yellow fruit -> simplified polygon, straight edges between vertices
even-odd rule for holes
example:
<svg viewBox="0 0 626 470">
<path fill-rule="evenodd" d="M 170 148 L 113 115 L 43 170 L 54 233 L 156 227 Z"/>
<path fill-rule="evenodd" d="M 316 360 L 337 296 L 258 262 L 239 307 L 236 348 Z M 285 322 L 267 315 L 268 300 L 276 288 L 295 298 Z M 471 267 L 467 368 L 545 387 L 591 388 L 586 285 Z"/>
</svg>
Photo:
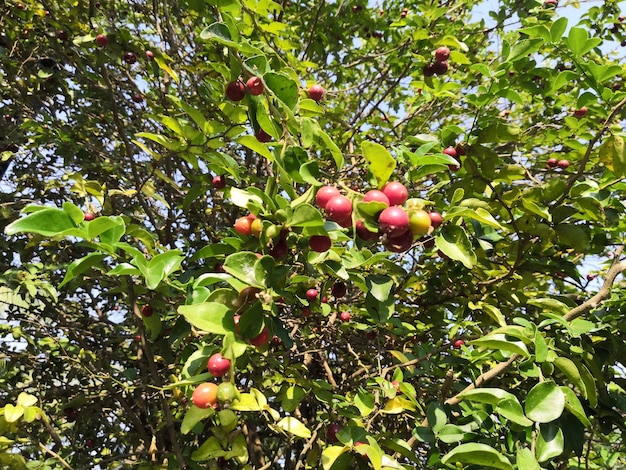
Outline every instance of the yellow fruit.
<svg viewBox="0 0 626 470">
<path fill-rule="evenodd" d="M 415 235 L 422 235 L 427 233 L 431 225 L 430 215 L 425 210 L 413 210 L 409 212 L 409 225 L 411 232 Z"/>
</svg>

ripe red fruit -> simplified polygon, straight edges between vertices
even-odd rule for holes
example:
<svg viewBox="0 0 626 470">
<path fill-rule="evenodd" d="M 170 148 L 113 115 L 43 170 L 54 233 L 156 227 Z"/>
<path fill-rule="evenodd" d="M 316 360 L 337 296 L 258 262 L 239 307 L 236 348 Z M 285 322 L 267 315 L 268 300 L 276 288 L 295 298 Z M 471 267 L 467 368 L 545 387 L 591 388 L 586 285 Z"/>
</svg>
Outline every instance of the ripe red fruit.
<svg viewBox="0 0 626 470">
<path fill-rule="evenodd" d="M 306 297 L 309 301 L 313 301 L 318 298 L 319 292 L 315 289 L 311 288 L 306 291 Z"/>
<path fill-rule="evenodd" d="M 264 92 L 264 88 L 263 83 L 259 77 L 250 77 L 246 83 L 246 87 L 249 93 L 254 96 L 257 96 Z"/>
<path fill-rule="evenodd" d="M 413 241 L 413 234 L 409 231 L 401 235 L 396 237 L 387 237 L 385 241 L 385 248 L 388 250 L 396 253 L 400 253 L 408 251 L 412 247 Z"/>
<path fill-rule="evenodd" d="M 358 220 L 356 224 L 356 232 L 359 238 L 365 241 L 371 241 L 375 240 L 379 238 L 379 233 L 369 231 L 365 226 L 362 221 Z"/>
<path fill-rule="evenodd" d="M 341 321 L 346 322 L 350 321 L 351 317 L 351 316 L 350 312 L 346 311 L 342 311 L 344 312 L 341 312 L 340 317 Z"/>
<path fill-rule="evenodd" d="M 319 84 L 315 84 L 308 88 L 308 94 L 309 98 L 313 99 L 314 101 L 319 102 L 322 98 L 325 92 L 324 88 L 320 85 Z"/>
<path fill-rule="evenodd" d="M 586 278 L 588 281 L 592 281 L 597 277 L 593 274 L 587 274 Z"/>
<path fill-rule="evenodd" d="M 105 47 L 108 43 L 108 38 L 106 34 L 100 34 L 98 35 L 97 35 L 95 40 L 98 46 L 103 47 Z"/>
<path fill-rule="evenodd" d="M 144 101 L 144 98 L 142 94 L 136 93 L 137 94 L 133 94 L 131 98 L 135 103 L 140 103 Z"/>
<path fill-rule="evenodd" d="M 86 447 L 91 448 L 93 448 L 95 445 L 95 441 L 92 439 L 90 438 L 85 441 L 85 443 Z"/>
<path fill-rule="evenodd" d="M 192 402 L 196 407 L 204 409 L 214 406 L 217 402 L 217 395 L 218 385 L 214 383 L 209 382 L 203 383 L 197 386 L 192 395 Z"/>
<path fill-rule="evenodd" d="M 230 370 L 231 362 L 229 359 L 223 357 L 220 352 L 214 354 L 209 358 L 208 363 L 208 371 L 215 377 L 222 377 Z"/>
<path fill-rule="evenodd" d="M 441 152 L 454 158 L 458 157 L 457 156 L 457 151 L 455 147 L 450 146 L 445 149 Z"/>
<path fill-rule="evenodd" d="M 151 61 L 154 60 L 155 56 L 153 52 L 149 50 L 148 49 L 145 53 L 147 59 Z"/>
<path fill-rule="evenodd" d="M 133 52 L 126 52 L 123 57 L 124 61 L 128 64 L 131 65 L 137 62 L 137 57 L 135 53 Z"/>
<path fill-rule="evenodd" d="M 447 46 L 442 46 L 435 50 L 435 60 L 438 62 L 444 62 L 448 60 L 450 56 L 450 50 Z"/>
<path fill-rule="evenodd" d="M 333 443 L 337 442 L 337 439 L 336 434 L 343 428 L 338 424 L 334 423 L 334 424 L 329 425 L 326 432 L 326 438 L 328 443 Z"/>
<path fill-rule="evenodd" d="M 435 69 L 433 65 L 434 64 L 426 64 L 423 68 L 423 75 L 426 77 L 432 77 L 434 74 L 435 76 Z"/>
<path fill-rule="evenodd" d="M 255 136 L 259 142 L 263 143 L 267 143 L 271 141 L 272 137 L 266 132 L 262 129 L 260 127 Z"/>
<path fill-rule="evenodd" d="M 352 201 L 348 198 L 342 195 L 332 197 L 326 204 L 325 207 L 329 219 L 336 222 L 346 221 L 350 217 L 352 213 Z"/>
<path fill-rule="evenodd" d="M 431 221 L 431 226 L 435 229 L 439 227 L 442 224 L 443 220 L 442 216 L 439 212 L 435 211 L 433 211 L 429 213 L 429 214 Z"/>
<path fill-rule="evenodd" d="M 337 299 L 345 296 L 347 292 L 347 288 L 345 284 L 342 282 L 337 282 L 335 283 L 334 283 L 331 289 L 331 293 L 335 299 Z"/>
<path fill-rule="evenodd" d="M 308 307 L 303 307 L 301 311 L 302 315 L 302 316 L 306 318 L 310 316 L 311 314 L 312 313 L 310 308 Z"/>
<path fill-rule="evenodd" d="M 58 30 L 56 34 L 57 38 L 62 41 L 66 41 L 68 38 L 68 33 L 64 30 Z"/>
<path fill-rule="evenodd" d="M 560 160 L 559 160 L 557 164 L 560 169 L 564 170 L 568 168 L 570 164 L 568 160 L 564 159 Z"/>
<path fill-rule="evenodd" d="M 389 200 L 389 206 L 398 206 L 403 204 L 408 198 L 408 190 L 402 183 L 398 182 L 389 182 L 383 187 L 382 192 L 386 195 Z"/>
<path fill-rule="evenodd" d="M 87 212 L 85 212 L 84 215 L 84 219 L 85 221 L 89 221 L 94 220 L 95 216 L 94 214 Z"/>
<path fill-rule="evenodd" d="M 251 224 L 255 218 L 248 216 L 243 216 L 245 217 L 238 218 L 234 224 L 234 228 L 236 232 L 243 236 L 250 236 L 252 232 L 251 229 Z"/>
<path fill-rule="evenodd" d="M 582 106 L 581 108 L 574 110 L 574 112 L 573 113 L 575 117 L 580 118 L 586 115 L 587 111 L 588 111 L 586 106 Z"/>
<path fill-rule="evenodd" d="M 459 340 L 454 341 L 453 346 L 458 349 L 459 348 L 464 344 L 464 341 L 461 339 L 457 339 Z"/>
<path fill-rule="evenodd" d="M 436 75 L 440 75 L 444 74 L 448 71 L 449 67 L 449 65 L 447 61 L 437 61 L 433 63 L 432 68 L 434 72 Z"/>
<path fill-rule="evenodd" d="M 146 304 L 148 305 L 144 305 L 141 311 L 141 312 L 144 317 L 148 317 L 152 316 L 153 312 L 154 312 L 152 307 L 150 306 L 152 305 Z"/>
<path fill-rule="evenodd" d="M 326 205 L 330 199 L 336 196 L 340 196 L 341 195 L 339 191 L 336 187 L 332 186 L 323 186 L 317 191 L 316 196 L 316 203 L 320 208 L 325 209 Z"/>
<path fill-rule="evenodd" d="M 363 202 L 368 202 L 372 201 L 381 202 L 389 206 L 390 204 L 389 198 L 386 194 L 381 191 L 377 190 L 370 190 L 364 195 Z"/>
<path fill-rule="evenodd" d="M 547 160 L 547 167 L 552 168 L 557 167 L 558 165 L 558 160 L 555 158 L 551 158 Z"/>
<path fill-rule="evenodd" d="M 241 81 L 237 80 L 238 81 L 233 81 L 227 84 L 226 90 L 226 94 L 227 98 L 233 101 L 239 101 L 243 99 L 245 95 L 245 86 Z"/>
<path fill-rule="evenodd" d="M 409 231 L 409 217 L 405 210 L 399 206 L 393 206 L 385 209 L 380 213 L 378 221 L 380 230 L 390 237 L 398 237 Z"/>
<path fill-rule="evenodd" d="M 75 422 L 79 414 L 79 410 L 75 408 L 69 407 L 68 408 L 64 408 L 63 412 L 68 422 Z"/>
<path fill-rule="evenodd" d="M 377 338 L 377 334 L 375 330 L 371 330 L 367 332 L 366 336 L 368 340 L 372 341 Z"/>
<path fill-rule="evenodd" d="M 408 8 L 407 10 L 406 8 L 402 10 L 400 16 L 402 19 L 406 18 L 406 17 L 408 14 Z"/>
<path fill-rule="evenodd" d="M 226 179 L 224 175 L 218 175 L 214 177 L 212 181 L 212 185 L 214 189 L 222 189 L 226 187 Z"/>
<path fill-rule="evenodd" d="M 287 254 L 289 250 L 285 239 L 280 239 L 269 252 L 270 256 L 271 256 L 275 259 L 280 259 L 284 258 Z"/>
<path fill-rule="evenodd" d="M 322 235 L 318 236 L 312 236 L 309 240 L 309 247 L 314 251 L 322 253 L 327 251 L 331 248 L 332 244 L 330 237 Z"/>
<path fill-rule="evenodd" d="M 270 337 L 270 333 L 268 328 L 269 327 L 265 326 L 259 335 L 249 340 L 249 343 L 257 347 L 261 347 L 266 345 L 269 341 Z"/>
</svg>

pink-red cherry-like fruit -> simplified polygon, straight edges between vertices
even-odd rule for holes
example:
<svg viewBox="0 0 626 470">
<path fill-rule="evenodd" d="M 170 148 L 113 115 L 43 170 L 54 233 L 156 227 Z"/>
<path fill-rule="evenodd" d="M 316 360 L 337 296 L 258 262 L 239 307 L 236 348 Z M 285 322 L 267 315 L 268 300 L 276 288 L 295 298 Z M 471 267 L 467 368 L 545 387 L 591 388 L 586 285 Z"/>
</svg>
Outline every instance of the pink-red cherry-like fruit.
<svg viewBox="0 0 626 470">
<path fill-rule="evenodd" d="M 320 208 L 325 209 L 326 205 L 330 199 L 336 196 L 341 196 L 340 191 L 336 187 L 332 186 L 323 186 L 317 191 L 316 196 L 316 203 Z"/>
<path fill-rule="evenodd" d="M 364 194 L 363 202 L 370 202 L 372 201 L 381 202 L 389 206 L 390 202 L 387 195 L 381 191 L 377 190 L 371 190 Z"/>
<path fill-rule="evenodd" d="M 227 84 L 226 90 L 226 94 L 227 98 L 231 100 L 236 102 L 241 100 L 245 97 L 245 93 L 246 93 L 244 84 L 238 80 L 237 81 L 233 81 Z"/>
<path fill-rule="evenodd" d="M 402 205 L 408 198 L 408 190 L 402 183 L 398 182 L 389 182 L 383 187 L 382 192 L 386 195 L 389 200 L 389 205 L 391 206 Z"/>
<path fill-rule="evenodd" d="M 319 84 L 315 84 L 308 88 L 308 94 L 309 98 L 315 100 L 313 101 L 319 102 L 322 98 L 323 97 L 325 92 L 324 88 L 320 85 Z"/>
<path fill-rule="evenodd" d="M 385 209 L 380 213 L 378 221 L 380 230 L 390 237 L 399 237 L 408 231 L 410 226 L 409 217 L 405 210 L 399 206 L 393 206 Z"/>
<path fill-rule="evenodd" d="M 438 62 L 444 62 L 448 60 L 450 56 L 450 50 L 447 46 L 442 46 L 435 50 L 435 60 Z"/>
<path fill-rule="evenodd" d="M 348 197 L 341 195 L 332 197 L 325 205 L 325 210 L 328 215 L 329 219 L 335 222 L 345 222 L 351 216 L 352 212 L 352 202 Z"/>
<path fill-rule="evenodd" d="M 213 376 L 218 377 L 222 377 L 230 370 L 231 362 L 229 359 L 223 357 L 221 353 L 215 353 L 209 358 L 208 365 L 208 370 Z"/>
<path fill-rule="evenodd" d="M 264 89 L 263 83 L 259 77 L 252 77 L 246 82 L 246 87 L 249 93 L 254 96 L 257 96 L 263 93 Z"/>
<path fill-rule="evenodd" d="M 321 235 L 312 236 L 309 240 L 309 247 L 314 251 L 321 253 L 328 251 L 332 247 L 332 242 L 329 236 Z"/>
</svg>

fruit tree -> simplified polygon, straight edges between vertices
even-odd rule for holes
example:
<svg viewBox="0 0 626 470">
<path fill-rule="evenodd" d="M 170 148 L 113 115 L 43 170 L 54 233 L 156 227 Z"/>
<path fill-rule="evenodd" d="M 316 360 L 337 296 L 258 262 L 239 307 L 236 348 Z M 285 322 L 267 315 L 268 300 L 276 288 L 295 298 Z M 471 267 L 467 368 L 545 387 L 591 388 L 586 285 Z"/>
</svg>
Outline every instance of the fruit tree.
<svg viewBox="0 0 626 470">
<path fill-rule="evenodd" d="M 7 0 L 0 5 L 0 157 L 0 250 L 0 468 L 17 469 L 65 468 L 210 469 L 566 469 L 626 468 L 624 437 L 626 410 L 626 253 L 626 181 L 624 57 L 626 26 L 616 1 L 578 3 L 535 0 L 338 2 L 289 0 L 59 1 Z"/>
</svg>

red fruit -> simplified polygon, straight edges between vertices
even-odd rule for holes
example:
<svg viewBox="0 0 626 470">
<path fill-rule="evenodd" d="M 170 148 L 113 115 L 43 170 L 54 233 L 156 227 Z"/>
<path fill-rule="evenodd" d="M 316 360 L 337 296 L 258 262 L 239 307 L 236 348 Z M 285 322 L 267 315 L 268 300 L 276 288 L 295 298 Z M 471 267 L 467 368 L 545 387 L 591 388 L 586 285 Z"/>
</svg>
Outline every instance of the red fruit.
<svg viewBox="0 0 626 470">
<path fill-rule="evenodd" d="M 326 211 L 330 220 L 337 222 L 344 221 L 350 217 L 352 213 L 352 201 L 348 198 L 342 195 L 332 197 L 325 206 Z"/>
<path fill-rule="evenodd" d="M 412 232 L 408 231 L 400 236 L 394 237 L 387 237 L 385 241 L 385 248 L 390 251 L 397 253 L 405 252 L 409 250 L 412 246 L 413 242 L 413 236 Z"/>
<path fill-rule="evenodd" d="M 449 67 L 449 65 L 447 61 L 435 61 L 432 66 L 433 70 L 436 75 L 440 75 L 444 74 L 448 71 Z"/>
<path fill-rule="evenodd" d="M 435 50 L 435 60 L 438 62 L 444 62 L 448 60 L 450 56 L 450 50 L 447 46 L 442 46 Z"/>
<path fill-rule="evenodd" d="M 145 53 L 147 59 L 151 61 L 154 60 L 155 56 L 153 52 L 149 50 L 148 49 Z"/>
<path fill-rule="evenodd" d="M 239 101 L 243 99 L 245 95 L 245 85 L 240 81 L 239 80 L 235 81 L 229 82 L 226 88 L 226 94 L 227 98 L 233 101 Z"/>
<path fill-rule="evenodd" d="M 280 346 L 282 344 L 282 340 L 276 335 L 275 334 L 272 338 L 272 343 L 276 346 Z"/>
<path fill-rule="evenodd" d="M 308 94 L 309 98 L 313 99 L 314 101 L 319 102 L 323 96 L 325 92 L 324 88 L 321 85 L 317 84 L 313 84 L 308 90 Z"/>
<path fill-rule="evenodd" d="M 445 149 L 441 152 L 454 158 L 458 157 L 457 156 L 457 151 L 455 147 L 450 146 Z"/>
<path fill-rule="evenodd" d="M 106 34 L 98 34 L 95 40 L 98 46 L 103 47 L 105 47 L 108 43 L 108 38 Z"/>
<path fill-rule="evenodd" d="M 144 101 L 144 98 L 142 94 L 136 93 L 137 94 L 133 94 L 131 98 L 135 103 L 140 103 Z"/>
<path fill-rule="evenodd" d="M 423 75 L 426 77 L 431 77 L 435 74 L 435 70 L 433 64 L 426 64 L 423 68 Z"/>
<path fill-rule="evenodd" d="M 218 385 L 214 383 L 207 382 L 197 386 L 192 395 L 192 402 L 196 407 L 204 409 L 211 407 L 214 407 L 217 403 L 217 393 Z"/>
<path fill-rule="evenodd" d="M 64 30 L 58 30 L 56 34 L 57 38 L 62 41 L 66 41 L 68 38 L 68 33 Z"/>
<path fill-rule="evenodd" d="M 346 311 L 342 311 L 344 312 L 341 312 L 340 317 L 341 321 L 346 322 L 350 321 L 351 316 L 350 312 Z"/>
<path fill-rule="evenodd" d="M 341 195 L 339 191 L 336 187 L 330 186 L 323 186 L 317 191 L 316 196 L 316 202 L 319 207 L 323 209 L 327 206 L 326 205 L 330 199 L 336 196 L 340 196 Z"/>
<path fill-rule="evenodd" d="M 85 212 L 84 215 L 84 219 L 85 221 L 89 221 L 94 220 L 95 216 L 94 214 L 87 212 Z"/>
<path fill-rule="evenodd" d="M 271 141 L 272 137 L 266 132 L 262 129 L 260 127 L 255 136 L 259 142 L 263 143 L 267 143 Z"/>
<path fill-rule="evenodd" d="M 390 202 L 387 195 L 381 191 L 377 190 L 370 190 L 364 195 L 363 202 L 368 202 L 372 201 L 381 202 L 389 206 Z"/>
<path fill-rule="evenodd" d="M 369 231 L 364 225 L 361 221 L 357 221 L 356 226 L 356 232 L 358 237 L 365 241 L 371 241 L 375 240 L 379 238 L 379 233 Z"/>
<path fill-rule="evenodd" d="M 323 236 L 312 236 L 309 240 L 309 247 L 314 251 L 322 253 L 327 251 L 331 248 L 332 244 L 330 237 L 322 235 Z"/>
<path fill-rule="evenodd" d="M 593 274 L 587 274 L 586 278 L 588 281 L 592 281 L 597 277 Z"/>
<path fill-rule="evenodd" d="M 214 189 L 222 189 L 226 187 L 226 179 L 224 175 L 218 175 L 213 178 L 212 183 Z"/>
<path fill-rule="evenodd" d="M 263 83 L 259 77 L 250 77 L 246 83 L 246 87 L 249 93 L 254 96 L 257 96 L 264 92 L 264 88 Z"/>
<path fill-rule="evenodd" d="M 285 257 L 287 255 L 288 251 L 288 246 L 285 240 L 284 239 L 280 239 L 269 252 L 270 256 L 271 256 L 275 259 L 281 259 Z"/>
<path fill-rule="evenodd" d="M 153 312 L 154 312 L 152 307 L 148 304 L 149 305 L 144 305 L 141 311 L 141 312 L 144 317 L 148 317 L 152 316 Z"/>
<path fill-rule="evenodd" d="M 229 359 L 223 357 L 221 353 L 215 353 L 209 358 L 208 363 L 208 371 L 215 377 L 222 377 L 230 370 L 231 362 Z"/>
<path fill-rule="evenodd" d="M 403 204 L 408 198 L 408 190 L 402 183 L 398 182 L 389 182 L 383 187 L 382 192 L 386 195 L 389 200 L 389 206 L 398 206 Z"/>
<path fill-rule="evenodd" d="M 461 339 L 457 339 L 459 340 L 454 341 L 453 346 L 458 349 L 459 348 L 464 344 L 464 341 Z"/>
<path fill-rule="evenodd" d="M 302 316 L 306 318 L 310 316 L 311 314 L 312 313 L 310 308 L 308 307 L 303 307 L 301 311 L 302 315 Z"/>
<path fill-rule="evenodd" d="M 270 333 L 268 328 L 269 327 L 265 326 L 259 335 L 249 340 L 249 343 L 257 347 L 261 347 L 266 345 L 269 341 L 270 337 Z"/>
<path fill-rule="evenodd" d="M 405 210 L 399 206 L 393 206 L 385 209 L 380 213 L 378 221 L 380 230 L 389 236 L 387 237 L 398 237 L 409 231 L 409 217 Z"/>
<path fill-rule="evenodd" d="M 95 441 L 92 439 L 90 438 L 85 441 L 85 443 L 86 447 L 91 448 L 93 448 L 95 445 Z"/>
<path fill-rule="evenodd" d="M 312 288 L 306 291 L 306 296 L 309 301 L 313 301 L 317 298 L 319 294 L 317 290 Z"/>
<path fill-rule="evenodd" d="M 238 218 L 235 223 L 234 228 L 236 232 L 243 236 L 250 236 L 252 232 L 251 228 L 252 222 L 256 219 L 249 216 L 243 216 L 245 217 Z"/>
<path fill-rule="evenodd" d="M 337 299 L 345 296 L 347 292 L 347 288 L 345 284 L 342 282 L 337 282 L 332 286 L 331 291 L 331 293 L 335 299 Z"/>
<path fill-rule="evenodd" d="M 548 168 L 553 168 L 558 166 L 558 160 L 555 158 L 549 158 L 546 163 Z"/>
<path fill-rule="evenodd" d="M 559 161 L 558 162 L 557 164 L 560 169 L 564 170 L 568 168 L 570 164 L 568 160 L 564 159 L 563 159 Z"/>
<path fill-rule="evenodd" d="M 429 214 L 431 221 L 431 226 L 435 229 L 439 227 L 442 224 L 443 220 L 442 216 L 439 212 L 435 211 L 433 211 L 429 213 Z"/>
<path fill-rule="evenodd" d="M 402 394 L 402 392 L 400 390 L 400 382 L 397 380 L 395 380 L 391 382 L 391 384 L 396 390 L 397 394 Z"/>
<path fill-rule="evenodd" d="M 133 52 L 126 52 L 123 57 L 124 61 L 128 64 L 131 65 L 137 62 L 137 57 L 135 53 Z"/>
<path fill-rule="evenodd" d="M 573 114 L 574 114 L 575 117 L 580 118 L 586 115 L 586 114 L 588 110 L 586 106 L 582 106 L 581 108 L 574 110 Z"/>
<path fill-rule="evenodd" d="M 375 338 L 376 340 L 377 335 L 376 331 L 372 330 L 367 332 L 366 336 L 368 340 L 373 341 Z"/>
<path fill-rule="evenodd" d="M 407 9 L 403 9 L 401 12 L 400 16 L 402 19 L 406 18 L 408 14 L 408 10 Z"/>
<path fill-rule="evenodd" d="M 79 410 L 75 408 L 69 407 L 68 408 L 64 408 L 63 412 L 68 422 L 75 422 L 79 414 Z"/>
<path fill-rule="evenodd" d="M 326 438 L 328 443 L 333 443 L 337 442 L 337 439 L 336 434 L 343 428 L 338 424 L 334 423 L 334 424 L 329 425 L 326 432 Z"/>
</svg>

